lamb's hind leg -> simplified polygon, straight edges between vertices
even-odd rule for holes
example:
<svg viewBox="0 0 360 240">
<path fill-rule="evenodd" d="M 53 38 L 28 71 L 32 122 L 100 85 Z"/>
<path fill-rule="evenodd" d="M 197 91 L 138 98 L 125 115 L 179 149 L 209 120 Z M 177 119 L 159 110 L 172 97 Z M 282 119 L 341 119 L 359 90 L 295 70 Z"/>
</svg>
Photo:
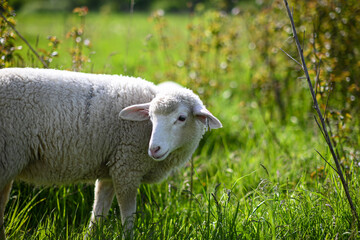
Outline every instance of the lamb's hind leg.
<svg viewBox="0 0 360 240">
<path fill-rule="evenodd" d="M 94 226 L 94 224 L 98 223 L 99 219 L 105 217 L 107 215 L 112 203 L 114 196 L 114 190 L 113 186 L 112 181 L 107 180 L 97 180 L 95 184 L 95 195 L 93 209 L 92 213 L 88 232 L 85 237 L 86 239 L 91 233 L 92 229 Z"/>
<path fill-rule="evenodd" d="M 12 180 L 10 183 L 6 184 L 0 192 L 0 229 L 1 227 L 0 234 L 0 240 L 4 240 L 6 239 L 5 235 L 4 216 L 5 208 L 8 201 L 12 185 Z"/>
</svg>

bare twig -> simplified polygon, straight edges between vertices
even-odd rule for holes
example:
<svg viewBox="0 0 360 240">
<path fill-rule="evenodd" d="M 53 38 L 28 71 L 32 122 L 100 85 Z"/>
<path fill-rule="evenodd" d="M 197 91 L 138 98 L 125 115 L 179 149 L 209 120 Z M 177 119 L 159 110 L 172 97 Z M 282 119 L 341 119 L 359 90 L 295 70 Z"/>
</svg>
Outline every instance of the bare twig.
<svg viewBox="0 0 360 240">
<path fill-rule="evenodd" d="M 314 116 L 315 122 L 316 122 L 319 128 L 319 129 L 323 136 L 326 142 L 327 140 L 323 131 L 315 115 Z"/>
<path fill-rule="evenodd" d="M 48 65 L 46 63 L 32 47 L 28 41 L 20 34 L 12 23 L 8 21 L 6 17 L 5 17 L 1 11 L 0 10 L 0 15 L 4 20 L 14 31 L 25 43 L 41 62 L 43 64 L 44 68 L 48 68 Z"/>
<path fill-rule="evenodd" d="M 317 55 L 317 51 L 315 42 L 316 36 L 315 31 L 315 27 L 314 25 L 313 40 L 312 44 L 313 46 L 313 51 L 316 58 L 320 60 L 319 61 L 317 65 L 315 62 L 315 70 L 316 74 L 314 88 L 315 86 L 315 95 L 317 95 L 319 79 L 320 75 L 320 72 L 321 68 L 320 69 L 321 63 L 321 57 L 320 59 Z"/>
<path fill-rule="evenodd" d="M 317 95 L 318 87 L 320 76 L 320 71 L 321 59 L 319 59 L 319 63 L 317 64 L 316 65 L 316 69 L 315 67 L 316 72 L 315 85 L 315 95 Z"/>
<path fill-rule="evenodd" d="M 305 43 L 305 31 L 303 31 L 303 45 L 302 49 L 304 49 Z"/>
<path fill-rule="evenodd" d="M 326 101 L 326 103 L 324 111 L 324 115 L 325 121 L 327 119 L 326 112 L 328 107 L 328 103 L 330 96 L 331 92 L 329 91 Z M 330 129 L 330 124 L 328 124 L 328 125 Z"/>
<path fill-rule="evenodd" d="M 357 212 L 352 200 L 348 187 L 348 185 L 345 179 L 337 156 L 334 150 L 332 143 L 328 134 L 327 128 L 322 114 L 319 107 L 313 87 L 311 81 L 305 61 L 302 48 L 298 38 L 294 22 L 293 17 L 289 8 L 287 0 L 284 1 L 291 24 L 293 34 L 299 54 L 301 61 L 303 70 L 307 80 L 310 92 L 312 96 L 313 102 L 314 107 L 320 120 L 321 128 L 323 132 L 328 146 L 336 166 L 337 172 L 342 184 L 345 191 L 346 196 L 352 212 L 354 220 L 357 222 L 357 226 L 358 232 L 360 229 L 360 223 Z"/>
<path fill-rule="evenodd" d="M 302 67 L 302 65 L 295 59 L 289 54 L 281 48 L 279 49 L 284 53 L 291 59 L 295 62 L 300 66 Z"/>
<path fill-rule="evenodd" d="M 339 172 L 324 158 L 320 152 L 315 149 L 315 151 L 319 154 L 317 155 L 321 155 L 320 156 L 333 170 L 337 173 Z"/>
</svg>

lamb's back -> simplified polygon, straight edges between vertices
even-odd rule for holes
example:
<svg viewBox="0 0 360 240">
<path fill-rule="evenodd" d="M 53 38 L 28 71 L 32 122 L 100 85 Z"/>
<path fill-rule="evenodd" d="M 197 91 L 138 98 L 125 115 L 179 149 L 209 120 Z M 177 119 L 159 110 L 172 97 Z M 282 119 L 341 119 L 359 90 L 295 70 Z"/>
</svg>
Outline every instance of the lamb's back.
<svg viewBox="0 0 360 240">
<path fill-rule="evenodd" d="M 31 182 L 43 184 L 63 183 L 77 181 L 94 179 L 108 176 L 107 163 L 119 148 L 118 144 L 137 145 L 141 136 L 137 136 L 132 133 L 134 127 L 144 128 L 143 132 L 149 132 L 151 127 L 148 123 L 132 123 L 121 120 L 118 115 L 122 108 L 133 104 L 151 101 L 155 94 L 152 84 L 140 79 L 121 76 L 102 75 L 78 73 L 55 70 L 27 69 L 5 69 L 0 71 L 0 145 L 10 143 L 14 147 L 7 147 L 10 156 L 7 161 L 22 162 L 25 166 L 20 175 L 22 179 Z"/>
</svg>

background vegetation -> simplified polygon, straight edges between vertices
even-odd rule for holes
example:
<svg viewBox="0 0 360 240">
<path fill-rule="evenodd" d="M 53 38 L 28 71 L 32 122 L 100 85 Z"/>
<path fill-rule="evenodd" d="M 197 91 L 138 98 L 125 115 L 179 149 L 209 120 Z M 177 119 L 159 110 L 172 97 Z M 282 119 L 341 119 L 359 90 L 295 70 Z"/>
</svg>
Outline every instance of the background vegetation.
<svg viewBox="0 0 360 240">
<path fill-rule="evenodd" d="M 182 14 L 168 14 L 169 9 L 159 1 L 135 1 L 135 11 L 131 14 L 128 0 L 121 9 L 129 10 L 119 13 L 91 1 L 87 2 L 90 7 L 71 9 L 82 5 L 69 5 L 58 11 L 31 11 L 14 0 L 18 14 L 5 4 L 3 14 L 39 53 L 44 61 L 52 68 L 89 72 L 119 74 L 138 76 L 157 83 L 170 80 L 178 82 L 198 93 L 211 111 L 222 121 L 224 128 L 207 133 L 194 156 L 193 174 L 190 164 L 177 171 L 164 182 L 154 185 L 142 185 L 138 193 L 135 239 L 340 239 L 357 238 L 358 234 L 338 178 L 330 166 L 321 159 L 315 150 L 319 151 L 328 161 L 332 161 L 324 140 L 316 125 L 309 92 L 299 66 L 284 53 L 282 49 L 296 58 L 297 54 L 286 13 L 282 1 L 259 1 L 245 5 L 241 1 L 193 1 L 184 8 L 178 7 Z M 359 145 L 360 46 L 360 3 L 355 0 L 325 0 L 321 1 L 292 1 L 296 25 L 302 34 L 302 42 L 319 100 L 328 124 L 356 206 L 360 205 L 359 182 Z M 93 195 L 93 187 L 89 185 L 59 186 L 43 189 L 16 182 L 6 212 L 6 232 L 10 239 L 82 239 L 88 225 Z M 0 67 L 26 66 L 43 67 L 27 46 L 2 18 L 0 43 L 1 47 Z M 114 200 L 109 217 L 96 231 L 96 239 L 112 239 L 121 236 L 122 232 L 118 206 Z M 68 4 L 82 1 L 62 1 Z"/>
<path fill-rule="evenodd" d="M 255 1 L 237 0 L 174 0 L 170 1 L 162 0 L 107 0 L 100 1 L 92 0 L 64 0 L 60 1 L 48 0 L 9 0 L 10 4 L 17 10 L 29 12 L 43 11 L 71 11 L 73 8 L 81 6 L 87 6 L 91 11 L 95 11 L 105 13 L 122 11 L 127 12 L 132 8 L 142 12 L 161 9 L 172 12 L 193 12 L 197 7 L 215 8 L 219 10 L 223 10 L 228 11 L 240 4 L 253 5 Z"/>
</svg>

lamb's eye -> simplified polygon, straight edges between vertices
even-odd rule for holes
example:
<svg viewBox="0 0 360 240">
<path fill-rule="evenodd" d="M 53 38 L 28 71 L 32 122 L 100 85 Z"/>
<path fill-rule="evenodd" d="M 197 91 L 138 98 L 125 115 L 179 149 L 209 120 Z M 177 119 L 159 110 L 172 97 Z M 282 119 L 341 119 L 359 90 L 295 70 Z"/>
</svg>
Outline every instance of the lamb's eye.
<svg viewBox="0 0 360 240">
<path fill-rule="evenodd" d="M 178 121 L 183 122 L 186 120 L 186 116 L 182 115 L 181 115 L 178 117 Z"/>
</svg>

